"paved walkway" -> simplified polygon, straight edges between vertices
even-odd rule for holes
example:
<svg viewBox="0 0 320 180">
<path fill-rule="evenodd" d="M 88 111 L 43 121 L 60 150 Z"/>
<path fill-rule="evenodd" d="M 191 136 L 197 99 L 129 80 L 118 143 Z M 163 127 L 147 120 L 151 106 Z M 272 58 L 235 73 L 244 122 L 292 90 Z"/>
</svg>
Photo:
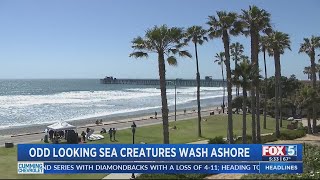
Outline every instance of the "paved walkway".
<svg viewBox="0 0 320 180">
<path fill-rule="evenodd" d="M 132 174 L 130 173 L 124 173 L 120 174 L 112 173 L 108 175 L 103 178 L 104 179 L 131 179 Z M 135 177 L 137 177 L 141 174 L 135 174 Z"/>
</svg>

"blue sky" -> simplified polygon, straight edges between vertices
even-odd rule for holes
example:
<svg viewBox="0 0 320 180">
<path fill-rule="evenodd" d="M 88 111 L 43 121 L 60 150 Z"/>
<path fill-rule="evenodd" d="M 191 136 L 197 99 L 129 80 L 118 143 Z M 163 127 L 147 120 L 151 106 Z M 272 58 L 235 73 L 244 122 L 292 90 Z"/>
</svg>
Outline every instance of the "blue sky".
<svg viewBox="0 0 320 180">
<path fill-rule="evenodd" d="M 141 0 L 62 0 L 49 1 L 33 0 L 0 0 L 0 79 L 20 78 L 99 78 L 109 75 L 120 78 L 158 78 L 158 67 L 155 55 L 151 56 L 147 59 L 135 59 L 128 56 L 132 51 L 131 40 L 138 35 L 144 36 L 145 30 L 156 25 L 167 24 L 168 26 L 187 27 L 194 25 L 200 25 L 207 28 L 206 23 L 208 15 L 215 15 L 217 10 L 235 11 L 240 13 L 242 9 L 248 9 L 249 5 L 255 4 L 271 13 L 272 23 L 275 29 L 289 34 L 292 42 L 292 51 L 287 51 L 282 57 L 282 74 L 288 76 L 295 73 L 299 79 L 306 79 L 306 75 L 302 73 L 304 67 L 310 64 L 308 57 L 302 54 L 298 54 L 299 47 L 304 37 L 315 35 L 320 36 L 320 24 L 318 19 L 320 10 L 320 1 L 314 0 L 297 0 L 293 1 L 287 0 L 256 0 L 252 1 L 242 0 L 163 0 L 159 1 Z M 215 53 L 223 50 L 221 38 L 210 41 L 199 48 L 199 58 L 200 72 L 202 77 L 209 75 L 215 78 L 221 78 L 221 71 L 219 66 L 213 63 Z M 195 60 L 179 58 L 177 67 L 167 67 L 167 78 L 195 78 L 196 73 Z M 250 55 L 250 38 L 239 36 L 230 38 L 232 42 L 238 41 L 245 45 L 245 54 Z M 268 57 L 267 62 L 269 75 L 274 74 L 274 65 L 272 57 Z M 194 55 L 194 51 L 191 45 L 188 49 Z M 262 66 L 262 56 L 259 62 Z"/>
</svg>

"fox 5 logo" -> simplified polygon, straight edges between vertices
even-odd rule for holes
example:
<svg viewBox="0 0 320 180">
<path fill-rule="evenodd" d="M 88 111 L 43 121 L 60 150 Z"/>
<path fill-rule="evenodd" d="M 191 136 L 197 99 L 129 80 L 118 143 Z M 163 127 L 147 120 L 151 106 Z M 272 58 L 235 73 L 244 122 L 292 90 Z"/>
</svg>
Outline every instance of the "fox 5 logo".
<svg viewBox="0 0 320 180">
<path fill-rule="evenodd" d="M 262 156 L 297 156 L 297 146 L 295 145 L 263 145 L 262 148 Z"/>
</svg>

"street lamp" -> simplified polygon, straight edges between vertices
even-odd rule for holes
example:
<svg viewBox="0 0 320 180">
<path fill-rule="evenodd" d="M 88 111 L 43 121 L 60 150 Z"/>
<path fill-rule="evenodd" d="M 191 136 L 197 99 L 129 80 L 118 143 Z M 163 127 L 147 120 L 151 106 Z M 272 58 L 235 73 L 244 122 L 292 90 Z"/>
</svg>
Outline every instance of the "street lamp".
<svg viewBox="0 0 320 180">
<path fill-rule="evenodd" d="M 135 144 L 135 141 L 134 136 L 135 138 L 136 125 L 134 121 L 133 120 L 133 124 L 131 125 L 132 133 L 132 137 L 133 137 L 132 141 L 133 139 L 132 144 Z M 131 179 L 135 179 L 135 176 L 133 172 L 131 178 Z"/>
<path fill-rule="evenodd" d="M 177 95 L 176 89 L 177 79 L 175 79 L 175 122 L 176 120 L 176 93 Z"/>
</svg>

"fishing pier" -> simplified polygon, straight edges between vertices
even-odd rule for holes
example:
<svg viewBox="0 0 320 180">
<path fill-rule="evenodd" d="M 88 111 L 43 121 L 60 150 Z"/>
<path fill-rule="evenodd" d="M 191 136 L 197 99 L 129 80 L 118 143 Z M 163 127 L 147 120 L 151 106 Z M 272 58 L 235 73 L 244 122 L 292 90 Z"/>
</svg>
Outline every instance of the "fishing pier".
<svg viewBox="0 0 320 180">
<path fill-rule="evenodd" d="M 118 84 L 137 85 L 160 85 L 160 80 L 158 79 L 118 79 L 111 76 L 108 76 L 100 80 L 100 84 Z M 169 85 L 183 86 L 190 87 L 196 87 L 198 82 L 194 79 L 166 79 L 166 84 Z M 219 79 L 213 79 L 209 76 L 206 76 L 205 79 L 201 79 L 200 82 L 200 86 L 203 87 L 219 87 L 223 86 L 223 80 Z M 226 82 L 224 82 L 224 85 L 226 85 Z"/>
</svg>

